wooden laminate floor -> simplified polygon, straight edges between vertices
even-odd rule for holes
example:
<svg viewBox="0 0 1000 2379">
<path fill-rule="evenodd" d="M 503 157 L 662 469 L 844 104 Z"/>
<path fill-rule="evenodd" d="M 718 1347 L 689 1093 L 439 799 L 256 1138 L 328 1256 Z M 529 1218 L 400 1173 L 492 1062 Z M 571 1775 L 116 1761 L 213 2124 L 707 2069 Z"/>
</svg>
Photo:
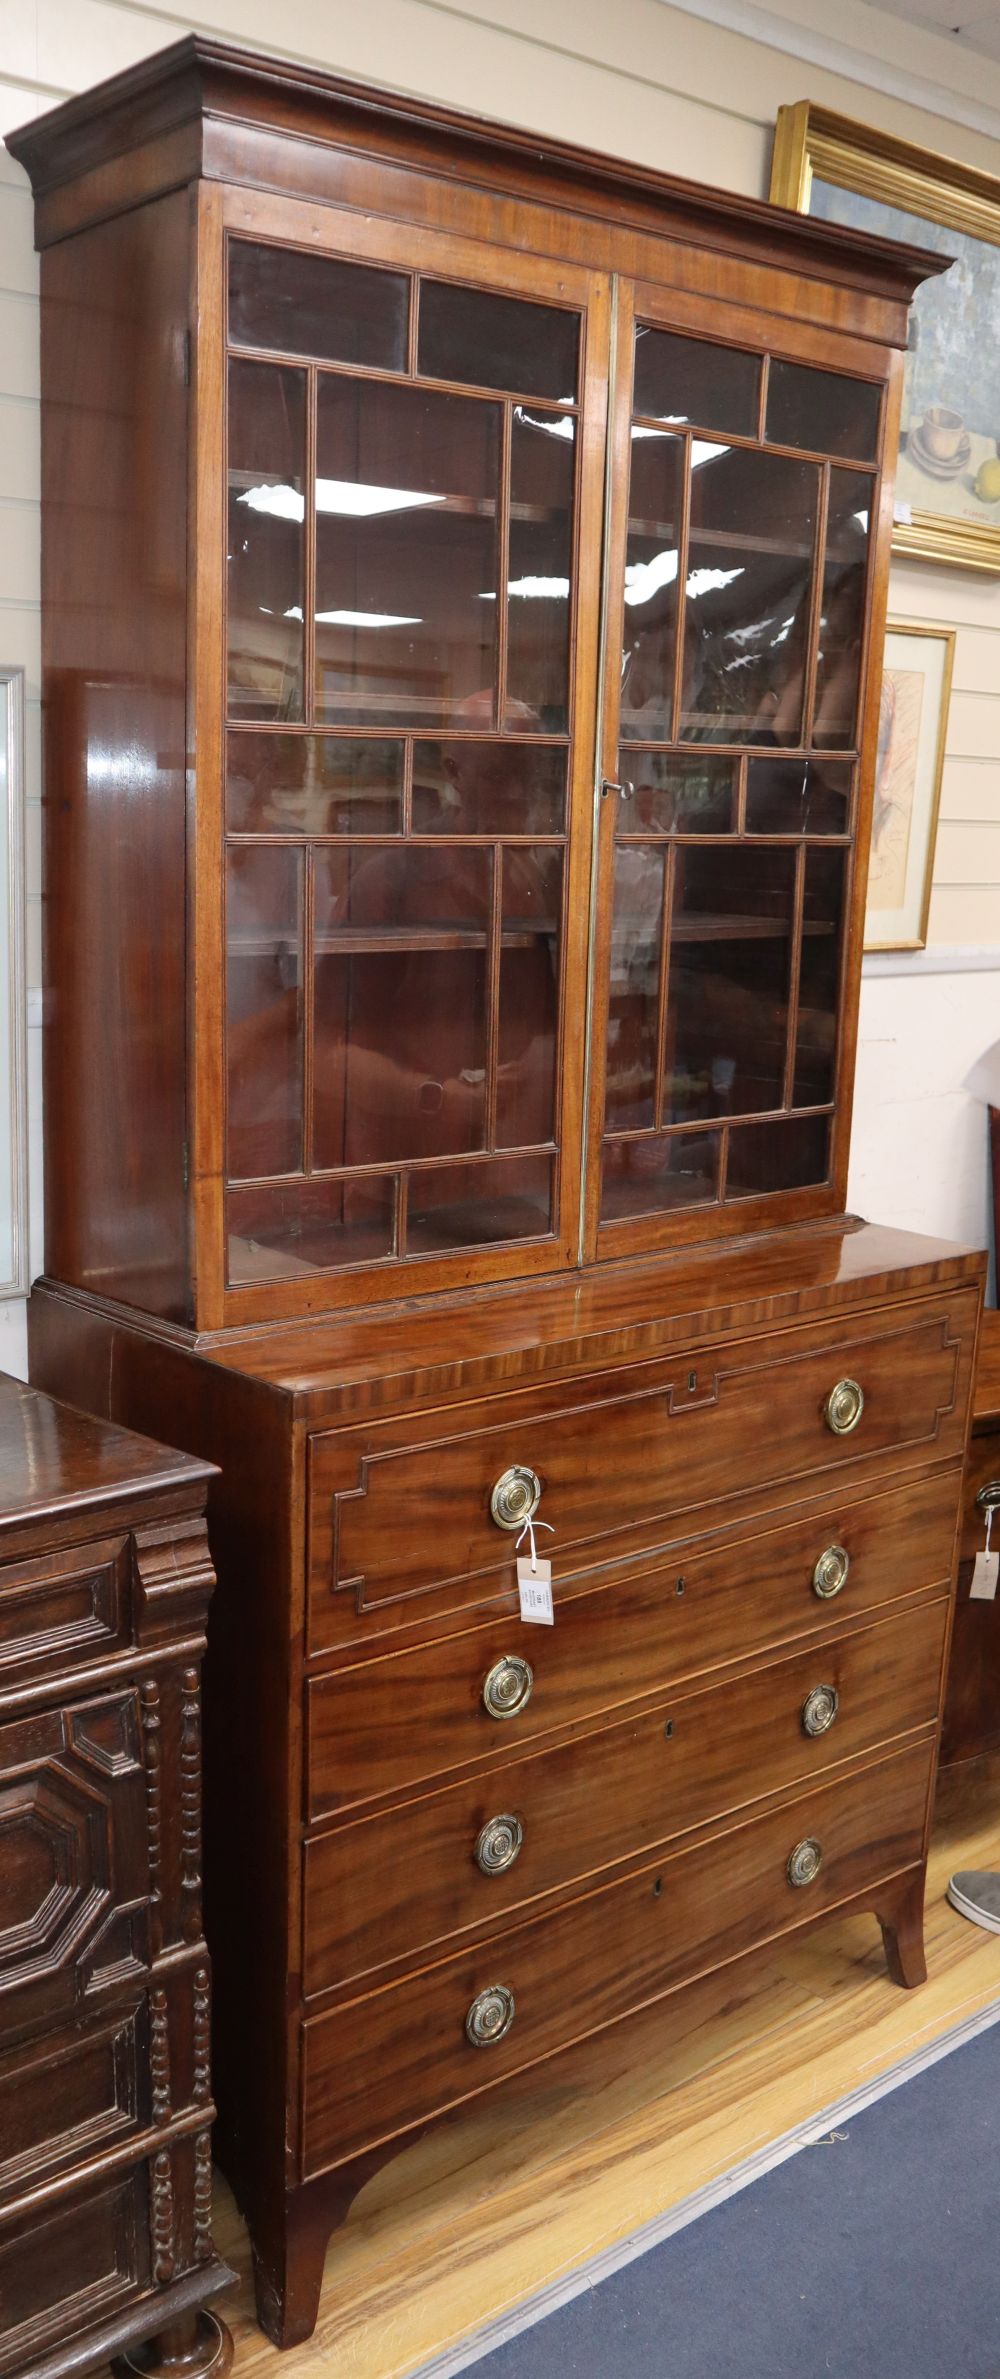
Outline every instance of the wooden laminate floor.
<svg viewBox="0 0 1000 2379">
<path fill-rule="evenodd" d="M 398 2379 L 614 2244 L 839 2099 L 857 2090 L 1000 1998 L 1000 1940 L 951 1912 L 943 1895 L 953 1867 L 1000 1867 L 1000 1759 L 954 1770 L 942 1780 L 927 1900 L 928 1983 L 910 1994 L 888 1982 L 874 1919 L 832 1920 L 798 1941 L 787 1940 L 507 2085 L 407 2149 L 368 2184 L 329 2251 L 319 2324 L 309 2343 L 280 2357 L 254 2325 L 247 2244 L 229 2192 L 218 2183 L 215 2233 L 220 2252 L 240 2271 L 240 2293 L 221 2305 L 234 2331 L 238 2379 Z"/>
</svg>

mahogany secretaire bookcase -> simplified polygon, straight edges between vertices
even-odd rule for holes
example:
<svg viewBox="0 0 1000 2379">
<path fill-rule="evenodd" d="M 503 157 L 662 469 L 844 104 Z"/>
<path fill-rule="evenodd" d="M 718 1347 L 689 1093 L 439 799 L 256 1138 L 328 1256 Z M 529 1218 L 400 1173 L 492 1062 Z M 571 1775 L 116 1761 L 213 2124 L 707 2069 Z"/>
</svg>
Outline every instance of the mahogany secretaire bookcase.
<svg viewBox="0 0 1000 2379">
<path fill-rule="evenodd" d="M 216 1980 L 221 2153 L 251 2223 L 264 2325 L 286 2342 L 312 2327 L 327 2236 L 368 2171 L 429 2119 L 647 2004 L 724 1961 L 837 1908 L 875 1912 L 898 1980 L 921 1979 L 921 1892 L 983 1259 L 843 1215 L 902 342 L 912 287 L 941 261 L 442 110 L 190 39 L 14 136 L 36 194 L 43 319 L 47 1277 L 30 1308 L 35 1380 L 221 1464 L 212 1535 L 219 1577 L 207 1689 L 208 1913 Z M 554 1626 L 522 1618 L 514 1565 L 520 1527 L 536 1511 L 554 1581 Z"/>
</svg>

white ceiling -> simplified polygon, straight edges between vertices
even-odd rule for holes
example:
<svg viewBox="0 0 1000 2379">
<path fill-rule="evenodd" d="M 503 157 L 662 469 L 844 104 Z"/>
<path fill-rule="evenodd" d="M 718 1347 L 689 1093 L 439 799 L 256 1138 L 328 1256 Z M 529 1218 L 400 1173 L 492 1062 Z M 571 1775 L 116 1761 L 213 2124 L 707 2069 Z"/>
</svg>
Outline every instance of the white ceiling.
<svg viewBox="0 0 1000 2379">
<path fill-rule="evenodd" d="M 1000 62 L 1000 0 L 993 0 L 993 6 L 984 6 L 981 0 L 874 0 L 874 4 L 894 16 L 946 36 L 961 48 Z"/>
</svg>

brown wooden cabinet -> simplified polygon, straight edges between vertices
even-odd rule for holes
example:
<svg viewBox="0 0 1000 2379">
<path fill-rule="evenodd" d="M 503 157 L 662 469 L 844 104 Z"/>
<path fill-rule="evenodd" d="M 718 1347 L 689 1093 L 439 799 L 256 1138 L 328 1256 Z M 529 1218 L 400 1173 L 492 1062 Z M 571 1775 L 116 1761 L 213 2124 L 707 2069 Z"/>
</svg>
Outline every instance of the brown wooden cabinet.
<svg viewBox="0 0 1000 2379">
<path fill-rule="evenodd" d="M 200 1669 L 212 1575 L 203 1510 L 210 1468 L 71 1409 L 0 1376 L 0 2371 L 15 2379 L 93 2369 L 118 2352 L 134 2371 L 221 2376 L 232 2356 L 227 2331 L 201 2308 L 232 2276 L 213 2253 L 211 2230 L 210 1979 L 201 1919 Z"/>
<path fill-rule="evenodd" d="M 31 1301 L 35 1376 L 217 1461 L 212 1537 L 220 1578 L 207 1680 L 208 1903 L 216 1966 L 222 2152 L 251 2224 L 264 2325 L 285 2343 L 312 2327 L 327 2234 L 366 2172 L 408 2130 L 647 2001 L 714 1965 L 835 1907 L 874 1909 L 898 1980 L 921 1977 L 920 1902 L 983 1259 L 843 1216 L 900 372 L 909 295 L 940 259 L 193 39 L 14 136 L 34 183 L 42 260 L 46 659 L 47 1278 Z M 536 1503 L 554 1573 L 555 1626 L 522 1620 L 513 1565 L 519 1524 Z"/>
</svg>

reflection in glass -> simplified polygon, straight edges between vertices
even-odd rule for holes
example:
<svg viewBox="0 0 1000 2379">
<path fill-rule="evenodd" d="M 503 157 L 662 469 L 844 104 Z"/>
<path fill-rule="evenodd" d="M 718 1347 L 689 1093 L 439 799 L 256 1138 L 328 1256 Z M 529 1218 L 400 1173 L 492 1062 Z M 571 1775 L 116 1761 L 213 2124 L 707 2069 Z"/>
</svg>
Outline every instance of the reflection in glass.
<svg viewBox="0 0 1000 2379">
<path fill-rule="evenodd" d="M 487 851 L 402 847 L 317 851 L 315 855 L 314 1150 L 318 1167 L 388 1163 L 482 1147 L 484 1137 L 487 967 L 486 950 L 490 857 Z"/>
<path fill-rule="evenodd" d="M 674 664 L 677 612 L 678 541 L 680 532 L 683 444 L 671 435 L 646 434 L 634 427 L 632 433 L 628 535 L 624 587 L 623 641 L 620 733 L 623 740 L 669 741 L 672 737 Z"/>
<path fill-rule="evenodd" d="M 806 856 L 798 1022 L 793 1097 L 796 1106 L 819 1105 L 833 1100 L 834 1089 L 841 946 L 845 893 L 847 854 L 841 850 L 808 849 Z"/>
<path fill-rule="evenodd" d="M 795 874 L 795 851 L 781 846 L 695 847 L 680 845 L 677 851 L 668 1000 L 663 1121 L 754 1112 L 781 1106 L 783 1095 Z"/>
<path fill-rule="evenodd" d="M 232 833 L 315 835 L 400 832 L 402 819 L 403 742 L 377 738 L 360 739 L 329 735 L 231 733 L 227 742 L 227 826 Z"/>
<path fill-rule="evenodd" d="M 302 1163 L 303 855 L 295 848 L 243 846 L 227 854 L 227 948 L 228 1174 L 246 1178 L 294 1171 Z"/>
<path fill-rule="evenodd" d="M 618 836 L 646 833 L 727 833 L 734 824 L 735 762 L 707 755 L 676 756 L 660 751 L 645 751 L 631 747 L 620 756 L 620 775 L 634 786 L 632 795 L 618 806 Z"/>
<path fill-rule="evenodd" d="M 769 369 L 766 432 L 768 441 L 833 456 L 846 456 L 859 461 L 876 460 L 881 396 L 880 386 L 773 357 Z"/>
<path fill-rule="evenodd" d="M 309 252 L 229 239 L 229 338 L 234 344 L 273 349 L 335 362 L 405 371 L 409 290 L 408 276 Z"/>
<path fill-rule="evenodd" d="M 327 376 L 321 379 L 318 402 L 316 619 L 318 711 L 328 720 L 349 724 L 437 727 L 451 723 L 493 724 L 495 697 L 499 408 L 490 403 L 413 388 Z"/>
<path fill-rule="evenodd" d="M 604 1151 L 602 1191 L 602 1221 L 606 1222 L 641 1215 L 648 1215 L 713 1202 L 717 1195 L 719 1136 L 717 1132 L 654 1136 L 635 1141 L 608 1141 Z"/>
<path fill-rule="evenodd" d="M 473 288 L 434 282 L 421 280 L 418 370 L 423 376 L 571 403 L 576 398 L 579 318 L 575 313 Z"/>
<path fill-rule="evenodd" d="M 801 742 L 805 671 L 819 478 L 818 465 L 696 440 L 692 445 L 691 519 L 686 599 L 682 739 L 797 745 Z"/>
<path fill-rule="evenodd" d="M 760 358 L 751 354 L 640 324 L 636 325 L 633 413 L 681 425 L 687 423 L 736 435 L 756 436 L 758 421 Z"/>
<path fill-rule="evenodd" d="M 812 741 L 819 747 L 854 748 L 856 740 L 873 482 L 869 476 L 831 468 L 829 507 Z"/>
<path fill-rule="evenodd" d="M 428 1254 L 459 1247 L 523 1239 L 550 1233 L 552 1159 L 536 1155 L 415 1172 L 409 1179 L 407 1253 Z"/>
<path fill-rule="evenodd" d="M 850 824 L 853 765 L 848 761 L 820 759 L 800 760 L 765 758 L 751 760 L 748 771 L 746 814 L 746 832 L 757 834 L 846 835 Z"/>
<path fill-rule="evenodd" d="M 733 1199 L 825 1183 L 828 1171 L 829 1121 L 824 1117 L 789 1117 L 762 1124 L 733 1127 L 730 1134 L 726 1197 Z"/>
<path fill-rule="evenodd" d="M 648 1127 L 655 1121 L 656 1073 L 658 1058 L 658 1011 L 665 861 L 664 847 L 653 844 L 620 844 L 616 849 L 609 982 L 605 1106 L 605 1130 L 610 1131 Z"/>
<path fill-rule="evenodd" d="M 415 834 L 492 835 L 563 834 L 565 827 L 567 749 L 518 742 L 510 739 L 483 741 L 458 739 L 448 742 L 418 741 L 414 743 L 412 814 Z"/>
<path fill-rule="evenodd" d="M 568 725 L 569 623 L 575 445 L 575 422 L 566 416 L 531 412 L 520 406 L 513 408 L 508 579 L 508 643 L 506 723 L 509 727 L 529 726 L 551 734 L 565 733 Z"/>
<path fill-rule="evenodd" d="M 229 365 L 228 572 L 229 709 L 235 718 L 296 719 L 302 716 L 302 611 L 305 433 L 305 375 L 300 371 L 232 358 Z"/>
<path fill-rule="evenodd" d="M 505 849 L 497 858 L 502 870 L 501 918 L 502 922 L 497 1049 L 496 1145 L 501 1148 L 528 1147 L 553 1139 L 563 857 L 560 849 L 531 849 L 520 846 Z"/>
<path fill-rule="evenodd" d="M 323 1269 L 376 1261 L 393 1254 L 395 1187 L 394 1178 L 369 1176 L 352 1182 L 312 1178 L 294 1183 L 234 1189 L 227 1196 L 228 1276 L 232 1285 L 291 1279 Z"/>
</svg>

